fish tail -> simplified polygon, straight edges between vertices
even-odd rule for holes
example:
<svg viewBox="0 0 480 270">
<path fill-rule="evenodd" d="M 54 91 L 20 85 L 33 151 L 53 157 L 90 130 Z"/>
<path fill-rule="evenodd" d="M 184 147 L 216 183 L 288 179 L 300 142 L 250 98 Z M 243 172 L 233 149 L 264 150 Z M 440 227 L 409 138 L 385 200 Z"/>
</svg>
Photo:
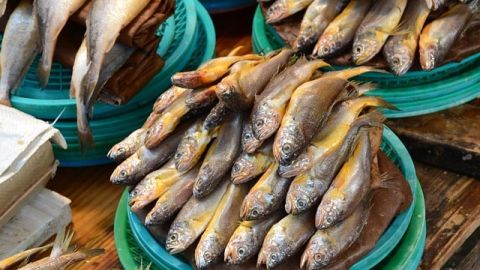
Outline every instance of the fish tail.
<svg viewBox="0 0 480 270">
<path fill-rule="evenodd" d="M 94 98 L 96 98 L 95 95 L 95 89 L 98 82 L 99 75 L 100 71 L 100 65 L 97 63 L 92 61 L 87 72 L 82 80 L 82 87 L 86 92 L 85 91 L 86 97 L 85 96 L 86 103 L 88 108 L 92 108 L 95 102 Z"/>
<path fill-rule="evenodd" d="M 52 59 L 53 55 L 52 54 L 53 50 L 48 46 L 43 49 L 43 51 L 40 63 L 37 70 L 37 73 L 41 87 L 44 88 L 48 85 L 49 78 L 51 71 Z"/>
<path fill-rule="evenodd" d="M 82 152 L 93 147 L 94 145 L 94 140 L 91 129 L 88 119 L 88 112 L 85 107 L 85 109 L 79 114 L 77 114 L 77 129 L 79 141 Z"/>
</svg>

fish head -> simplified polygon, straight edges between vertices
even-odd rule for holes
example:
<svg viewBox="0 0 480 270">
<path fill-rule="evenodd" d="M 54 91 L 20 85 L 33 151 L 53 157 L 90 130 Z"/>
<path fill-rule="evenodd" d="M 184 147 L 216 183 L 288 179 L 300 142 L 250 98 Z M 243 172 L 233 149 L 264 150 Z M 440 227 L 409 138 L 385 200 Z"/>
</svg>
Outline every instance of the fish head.
<svg viewBox="0 0 480 270">
<path fill-rule="evenodd" d="M 253 234 L 251 230 L 243 230 L 242 233 L 235 233 L 234 235 L 228 244 L 225 250 L 225 255 L 224 260 L 229 264 L 240 264 L 245 262 L 255 255 L 255 240 Z"/>
<path fill-rule="evenodd" d="M 316 226 L 319 229 L 325 229 L 330 227 L 336 224 L 340 219 L 341 214 L 337 206 L 330 201 L 322 201 L 321 206 L 317 208 L 316 216 L 315 220 Z"/>
<path fill-rule="evenodd" d="M 110 181 L 115 184 L 134 184 L 134 182 L 139 176 L 139 169 L 137 168 L 142 168 L 142 163 L 143 163 L 138 157 L 134 156 L 131 157 L 123 162 L 115 169 L 110 178 Z"/>
<path fill-rule="evenodd" d="M 242 183 L 247 181 L 250 180 L 257 170 L 255 165 L 252 159 L 249 158 L 249 155 L 243 155 L 238 159 L 237 159 L 232 167 L 231 172 L 231 178 L 233 183 Z"/>
<path fill-rule="evenodd" d="M 265 248 L 262 247 L 263 254 L 262 258 L 263 262 L 261 263 L 266 265 L 267 269 L 273 269 L 281 263 L 288 257 L 289 249 L 287 248 L 289 245 L 284 243 L 285 240 L 284 237 L 274 236 L 274 239 L 269 239 L 267 245 L 264 244 Z M 259 258 L 260 261 L 260 255 Z"/>
<path fill-rule="evenodd" d="M 302 152 L 298 157 L 289 164 L 285 165 L 280 165 L 278 169 L 278 174 L 283 177 L 286 178 L 294 177 L 303 173 L 309 169 L 311 167 L 312 163 L 312 153 L 310 148 L 307 148 L 307 151 Z"/>
<path fill-rule="evenodd" d="M 414 52 L 404 46 L 385 46 L 384 52 L 385 52 L 386 59 L 389 64 L 391 70 L 397 75 L 401 75 L 406 73 L 410 68 L 413 62 Z"/>
<path fill-rule="evenodd" d="M 188 171 L 191 167 L 193 162 L 192 162 L 195 157 L 196 149 L 198 149 L 198 140 L 195 138 L 191 136 L 186 136 L 188 137 L 183 138 L 182 142 L 180 143 L 174 156 L 175 165 L 178 171 L 180 172 L 184 172 Z"/>
<path fill-rule="evenodd" d="M 277 1 L 269 7 L 266 12 L 266 22 L 269 24 L 277 22 L 288 16 L 287 9 L 287 5 L 286 1 Z"/>
<path fill-rule="evenodd" d="M 209 194 L 214 188 L 215 186 L 213 185 L 211 180 L 213 176 L 215 170 L 213 169 L 212 168 L 210 164 L 205 165 L 207 166 L 202 166 L 198 174 L 194 184 L 193 191 L 193 195 L 197 198 L 203 198 Z"/>
<path fill-rule="evenodd" d="M 278 133 L 278 139 L 276 139 L 276 144 L 273 150 L 274 155 L 277 161 L 282 165 L 287 165 L 291 163 L 299 154 L 304 147 L 306 143 L 305 137 L 303 134 L 302 130 L 295 125 L 288 125 L 287 127 L 282 129 L 282 131 Z"/>
<path fill-rule="evenodd" d="M 267 206 L 272 205 L 266 200 L 270 199 L 269 196 L 262 192 L 255 192 L 255 191 L 248 194 L 245 198 L 242 204 L 240 215 L 242 219 L 247 220 L 257 220 L 271 213 L 271 209 Z"/>
<path fill-rule="evenodd" d="M 373 31 L 372 31 L 359 35 L 359 38 L 356 38 L 353 45 L 353 52 L 352 54 L 353 60 L 356 65 L 360 65 L 365 63 L 372 59 L 378 52 L 383 44 L 380 43 L 379 40 Z"/>
<path fill-rule="evenodd" d="M 329 32 L 325 31 L 318 41 L 315 47 L 314 52 L 314 53 L 317 57 L 322 58 L 328 57 L 333 55 L 340 50 L 343 46 L 341 33 L 339 32 L 333 31 Z"/>
<path fill-rule="evenodd" d="M 246 123 L 243 128 L 242 132 L 242 136 L 241 140 L 242 146 L 243 151 L 247 153 L 252 153 L 261 146 L 262 142 L 262 141 L 259 140 L 254 136 L 252 127 L 251 123 Z"/>
<path fill-rule="evenodd" d="M 117 160 L 123 160 L 129 157 L 132 153 L 131 148 L 132 150 L 133 145 L 129 144 L 117 144 L 111 148 L 107 155 L 110 159 Z"/>
<path fill-rule="evenodd" d="M 254 112 L 252 122 L 252 128 L 254 136 L 259 140 L 263 141 L 270 137 L 278 128 L 282 119 L 281 115 L 272 108 L 268 103 L 264 103 Z"/>
<path fill-rule="evenodd" d="M 203 237 L 195 250 L 195 261 L 197 268 L 201 269 L 205 269 L 214 263 L 219 259 L 219 254 L 222 254 L 223 249 L 220 247 L 222 246 L 216 236 L 212 235 L 207 235 L 207 237 Z"/>
<path fill-rule="evenodd" d="M 309 25 L 304 25 L 293 45 L 293 48 L 298 52 L 305 52 L 310 49 L 315 42 L 317 42 L 318 36 L 316 33 L 317 31 L 317 26 L 313 24 L 307 24 Z"/>
<path fill-rule="evenodd" d="M 185 250 L 190 244 L 194 242 L 196 237 L 194 231 L 190 226 L 190 224 L 186 221 L 181 222 L 174 222 L 171 227 L 167 235 L 166 240 L 166 248 L 170 254 L 176 254 L 181 252 Z"/>
<path fill-rule="evenodd" d="M 314 243 L 310 242 L 307 249 L 306 249 L 302 255 L 301 259 L 300 266 L 303 269 L 322 269 L 327 265 L 330 260 L 330 256 L 326 253 L 329 251 L 324 248 L 322 250 L 322 246 L 320 246 L 316 243 Z"/>
<path fill-rule="evenodd" d="M 294 215 L 302 213 L 308 209 L 316 202 L 316 198 L 313 197 L 313 192 L 311 192 L 311 187 L 308 185 L 300 185 L 293 182 L 292 183 L 287 194 L 285 208 L 286 212 Z M 303 175 L 298 176 L 303 178 Z"/>
<path fill-rule="evenodd" d="M 433 44 L 428 44 L 425 46 L 421 46 L 420 49 L 420 63 L 422 67 L 423 70 L 432 70 L 438 63 L 440 56 L 440 48 L 436 45 L 432 43 Z"/>
</svg>

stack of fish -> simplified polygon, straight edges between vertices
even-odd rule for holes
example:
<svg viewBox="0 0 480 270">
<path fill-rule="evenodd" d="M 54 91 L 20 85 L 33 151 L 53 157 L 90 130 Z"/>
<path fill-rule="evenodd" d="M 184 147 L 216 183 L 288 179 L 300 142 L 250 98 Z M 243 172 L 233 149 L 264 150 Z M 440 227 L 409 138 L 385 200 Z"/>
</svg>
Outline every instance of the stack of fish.
<svg viewBox="0 0 480 270">
<path fill-rule="evenodd" d="M 312 56 L 320 58 L 329 58 L 337 56 L 351 47 L 353 62 L 357 65 L 362 65 L 370 61 L 382 51 L 391 70 L 398 75 L 405 74 L 413 65 L 418 46 L 420 64 L 423 70 L 430 70 L 440 65 L 454 43 L 469 25 L 471 18 L 479 12 L 479 4 L 478 0 L 458 2 L 454 1 L 410 0 L 392 0 L 382 1 L 360 0 L 306 0 L 302 1 L 290 0 L 276 0 L 268 8 L 265 13 L 267 23 L 274 24 L 282 23 L 286 18 L 305 10 L 300 26 L 299 32 L 293 45 L 293 49 L 308 53 L 313 51 Z M 439 9 L 435 13 L 432 9 Z"/>
<path fill-rule="evenodd" d="M 115 42 L 121 30 L 136 18 L 149 3 L 149 0 L 112 1 L 94 0 L 87 21 L 85 38 L 76 55 L 73 70 L 70 95 L 76 98 L 77 106 L 77 118 L 79 138 L 82 146 L 91 146 L 93 140 L 88 119 L 92 114 L 92 110 L 100 91 L 108 80 L 128 59 L 136 49 Z M 41 52 L 41 58 L 38 70 L 38 76 L 42 88 L 48 84 L 56 44 L 60 33 L 66 24 L 70 16 L 83 6 L 88 0 L 72 0 L 60 2 L 49 0 L 22 0 L 12 13 L 5 28 L 0 55 L 1 68 L 0 81 L 0 104 L 10 105 L 10 92 L 14 91 L 20 84 L 38 52 Z"/>
<path fill-rule="evenodd" d="M 300 264 L 308 269 L 319 269 L 331 263 L 358 238 L 368 216 L 370 191 L 381 183 L 376 156 L 381 142 L 384 117 L 373 108 L 391 106 L 378 97 L 363 97 L 373 86 L 369 84 L 359 85 L 348 79 L 363 73 L 377 70 L 367 67 L 358 67 L 341 71 L 321 72 L 320 68 L 328 66 L 327 62 L 296 57 L 291 49 L 283 49 L 264 56 L 249 54 L 240 56 L 235 48 L 228 56 L 211 60 L 195 71 L 178 73 L 172 77 L 173 86 L 158 98 L 148 119 L 143 126 L 111 149 L 109 156 L 117 161 L 123 161 L 110 176 L 113 183 L 131 186 L 129 205 L 134 212 L 153 207 L 144 220 L 147 225 L 165 224 L 173 219 L 167 237 L 166 247 L 171 254 L 181 253 L 199 239 L 195 252 L 195 263 L 201 270 L 223 259 L 229 264 L 243 264 L 258 255 L 258 266 L 266 265 L 269 269 L 281 264 L 307 244 Z"/>
</svg>

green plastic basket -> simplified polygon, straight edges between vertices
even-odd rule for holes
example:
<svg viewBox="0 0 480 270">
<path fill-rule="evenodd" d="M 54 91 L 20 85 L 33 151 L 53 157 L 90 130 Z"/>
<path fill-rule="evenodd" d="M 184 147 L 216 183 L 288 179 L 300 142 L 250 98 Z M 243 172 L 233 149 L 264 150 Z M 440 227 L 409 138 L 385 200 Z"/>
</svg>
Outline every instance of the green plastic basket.
<svg viewBox="0 0 480 270">
<path fill-rule="evenodd" d="M 414 201 L 409 209 L 405 212 L 397 216 L 389 227 L 379 240 L 376 246 L 366 257 L 355 264 L 351 269 L 362 269 L 374 267 L 388 255 L 395 247 L 402 238 L 410 223 L 413 214 L 417 196 L 415 186 L 417 182 L 413 163 L 407 151 L 398 138 L 394 135 L 392 131 L 386 128 L 384 134 L 384 143 L 382 143 L 382 149 L 402 171 L 410 185 L 414 196 Z M 127 213 L 132 232 L 136 242 L 149 259 L 162 269 L 191 269 L 190 265 L 179 257 L 169 255 L 165 248 L 158 243 L 133 213 L 128 209 L 126 199 L 120 203 L 120 207 Z M 125 198 L 129 194 L 124 194 Z"/>
<path fill-rule="evenodd" d="M 66 167 L 75 167 L 99 165 L 111 162 L 106 156 L 111 147 L 136 129 L 141 126 L 151 111 L 152 103 L 148 103 L 135 110 L 108 118 L 95 119 L 91 121 L 91 125 L 95 141 L 95 147 L 82 154 L 78 142 L 76 122 L 61 120 L 56 123 L 55 127 L 59 129 L 66 138 L 69 147 L 66 151 L 54 146 L 55 157 L 60 160 L 60 165 Z M 189 70 L 197 68 L 200 64 L 212 58 L 215 52 L 215 32 L 213 24 L 208 14 L 200 4 L 195 3 L 198 22 L 198 27 L 195 32 L 195 40 L 189 46 L 191 51 L 189 59 L 182 60 L 184 63 L 182 70 Z M 165 79 L 170 84 L 169 77 Z"/>
<path fill-rule="evenodd" d="M 418 180 L 416 180 L 416 192 L 413 216 L 405 234 L 399 243 L 392 252 L 378 265 L 373 269 L 404 270 L 415 270 L 420 263 L 425 244 L 426 231 L 425 208 L 423 194 Z M 142 249 L 138 243 L 132 231 L 129 221 L 127 212 L 128 202 L 128 193 L 125 191 L 119 202 L 115 217 L 114 230 L 114 234 L 115 244 L 120 261 L 123 267 L 128 270 L 135 269 L 141 265 L 145 266 L 152 263 L 151 269 L 173 269 L 171 268 L 159 267 L 155 265 L 149 257 Z M 192 269 L 187 263 L 181 260 L 184 264 L 185 268 L 172 268 L 175 269 Z M 369 269 L 357 263 L 355 268 L 360 269 Z"/>
<path fill-rule="evenodd" d="M 429 72 L 423 71 L 411 71 L 404 75 L 400 76 L 395 76 L 390 74 L 370 73 L 365 74 L 354 79 L 361 81 L 371 81 L 377 83 L 380 88 L 368 94 L 382 97 L 399 108 L 400 111 L 385 110 L 384 113 L 389 118 L 407 117 L 431 113 L 450 108 L 465 103 L 474 99 L 480 95 L 480 53 L 471 56 L 460 62 L 450 63 Z M 266 24 L 260 8 L 257 8 L 253 23 L 253 47 L 256 52 L 265 53 L 280 48 L 285 45 L 283 41 L 271 26 Z M 342 69 L 347 67 L 334 67 L 337 69 Z"/>
<path fill-rule="evenodd" d="M 94 113 L 95 118 L 109 117 L 131 111 L 144 105 L 151 102 L 165 89 L 170 85 L 169 78 L 176 72 L 183 69 L 189 60 L 191 55 L 195 48 L 194 44 L 197 33 L 198 23 L 195 0 L 179 0 L 176 5 L 176 9 L 173 17 L 169 18 L 159 29 L 158 35 L 162 35 L 161 43 L 157 51 L 161 55 L 165 61 L 165 65 L 159 73 L 149 82 L 145 88 L 130 101 L 126 104 L 121 106 L 114 106 L 100 102 L 95 106 Z M 38 58 L 29 70 L 22 84 L 12 97 L 12 102 L 13 106 L 25 112 L 42 119 L 54 119 L 64 110 L 65 110 L 60 119 L 76 119 L 75 100 L 69 98 L 69 91 L 71 74 L 71 70 L 67 69 L 56 63 L 52 66 L 52 73 L 50 79 L 49 84 L 45 90 L 40 89 L 36 73 Z M 166 38 L 162 38 L 165 32 Z"/>
</svg>

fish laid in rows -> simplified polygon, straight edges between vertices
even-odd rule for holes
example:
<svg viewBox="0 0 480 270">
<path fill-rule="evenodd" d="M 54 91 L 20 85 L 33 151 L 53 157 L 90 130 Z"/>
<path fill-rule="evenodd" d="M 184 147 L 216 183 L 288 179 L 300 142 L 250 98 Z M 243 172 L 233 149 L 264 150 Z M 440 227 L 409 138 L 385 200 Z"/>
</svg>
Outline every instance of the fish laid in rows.
<svg viewBox="0 0 480 270">
<path fill-rule="evenodd" d="M 219 129 L 217 137 L 209 148 L 202 164 L 195 183 L 193 192 L 195 197 L 199 198 L 203 198 L 213 191 L 218 183 L 229 171 L 240 151 L 240 143 L 241 131 L 239 127 L 241 127 L 243 117 L 241 113 L 232 114 Z"/>
<path fill-rule="evenodd" d="M 35 0 L 34 2 L 39 28 L 40 38 L 42 49 L 42 54 L 39 66 L 38 67 L 38 75 L 41 87 L 45 87 L 47 84 L 49 79 L 54 52 L 58 37 L 70 16 L 78 10 L 87 0 Z"/>
<path fill-rule="evenodd" d="M 381 126 L 384 119 L 382 115 L 377 113 L 371 113 L 359 118 L 357 121 L 353 121 L 351 125 L 344 122 L 342 123 L 347 126 L 345 129 L 346 133 L 339 132 L 334 135 L 339 135 L 340 139 L 329 139 L 322 142 L 323 146 L 321 146 L 317 149 L 310 149 L 316 156 L 313 160 L 312 168 L 306 172 L 295 177 L 290 186 L 287 195 L 285 207 L 287 213 L 297 214 L 318 205 L 323 194 L 327 191 L 331 182 L 342 165 L 347 158 L 359 129 L 363 126 Z M 331 143 L 330 146 L 324 143 Z M 318 155 L 314 153 L 317 151 Z"/>
<path fill-rule="evenodd" d="M 123 66 L 128 59 L 133 54 L 134 49 L 119 43 L 115 43 L 113 47 L 106 55 L 100 74 L 98 81 L 93 93 L 88 92 L 83 86 L 82 83 L 84 77 L 88 70 L 89 64 L 88 64 L 86 40 L 84 39 L 75 57 L 75 61 L 72 70 L 72 74 L 70 90 L 70 95 L 76 97 L 77 122 L 77 126 L 79 141 L 82 148 L 83 149 L 93 146 L 93 138 L 88 119 L 88 117 L 92 117 L 93 111 L 93 105 L 96 101 L 100 92 L 106 83 L 117 70 Z"/>
<path fill-rule="evenodd" d="M 142 146 L 131 156 L 125 160 L 115 169 L 110 178 L 110 182 L 117 184 L 134 185 L 149 173 L 159 168 L 174 154 L 181 140 L 183 135 L 189 126 L 189 123 L 185 123 L 178 127 L 176 131 L 171 135 L 158 147 L 154 149 L 149 149 L 144 146 Z"/>
<path fill-rule="evenodd" d="M 244 76 L 243 74 L 251 70 L 257 66 L 261 61 L 241 61 L 236 63 L 232 66 L 230 70 L 230 74 L 222 79 L 220 83 L 217 84 L 216 94 L 221 101 L 230 109 L 236 111 L 241 111 L 249 107 L 248 101 L 245 98 L 240 87 L 239 83 L 239 79 Z"/>
<path fill-rule="evenodd" d="M 302 20 L 299 33 L 293 47 L 297 51 L 305 51 L 314 45 L 327 27 L 343 8 L 346 2 L 342 0 L 314 0 L 308 7 Z"/>
<path fill-rule="evenodd" d="M 222 199 L 218 205 L 216 210 L 211 220 L 201 238 L 195 250 L 195 258 L 196 266 L 200 269 L 204 269 L 216 262 L 223 259 L 224 252 L 230 238 L 240 222 L 239 209 L 242 201 L 248 191 L 248 185 L 236 185 L 230 184 Z"/>
<path fill-rule="evenodd" d="M 248 119 L 248 120 L 244 122 L 242 129 L 242 135 L 241 139 L 242 151 L 246 153 L 254 153 L 263 143 L 263 141 L 257 139 L 253 133 L 253 131 L 251 119 Z"/>
<path fill-rule="evenodd" d="M 94 0 L 86 21 L 86 31 L 85 35 L 89 67 L 87 72 L 84 77 L 82 85 L 88 93 L 93 94 L 98 82 L 103 63 L 104 63 L 106 54 L 112 49 L 119 35 L 121 30 L 125 27 L 147 6 L 150 1 L 146 0 Z M 92 100 L 90 97 L 88 100 Z"/>
<path fill-rule="evenodd" d="M 458 38 L 463 31 L 465 27 L 472 15 L 472 12 L 469 6 L 464 4 L 459 3 L 454 5 L 445 13 L 441 16 L 425 26 L 420 36 L 419 45 L 420 63 L 423 70 L 431 70 L 441 64 L 453 44 Z"/>
<path fill-rule="evenodd" d="M 320 204 L 317 209 L 315 224 L 318 229 L 324 229 L 341 222 L 352 213 L 366 196 L 371 188 L 371 177 L 370 170 L 372 166 L 372 154 L 371 143 L 368 130 L 364 129 L 359 133 L 353 153 L 340 170 L 334 179 L 331 185 L 323 197 Z"/>
<path fill-rule="evenodd" d="M 218 132 L 218 128 L 210 130 L 205 129 L 204 124 L 204 119 L 200 118 L 193 123 L 187 130 L 182 138 L 174 156 L 175 164 L 178 171 L 183 172 L 189 171 L 192 168 L 200 161 L 200 159 L 206 150 L 210 142 L 217 136 Z"/>
<path fill-rule="evenodd" d="M 146 217 L 145 221 L 145 225 L 164 224 L 172 218 L 187 202 L 193 194 L 193 187 L 196 175 L 198 172 L 198 168 L 190 171 L 179 178 L 174 184 L 169 187 L 158 187 L 167 189 L 157 200 L 153 208 Z M 155 184 L 164 186 L 170 182 L 169 180 L 159 179 L 159 181 Z"/>
<path fill-rule="evenodd" d="M 267 141 L 264 145 L 255 152 L 250 154 L 245 152 L 240 155 L 235 162 L 232 167 L 231 175 L 231 179 L 234 184 L 239 184 L 247 182 L 252 180 L 258 176 L 264 173 L 268 168 L 274 161 L 272 150 L 272 143 Z"/>
<path fill-rule="evenodd" d="M 248 55 L 236 56 L 227 56 L 213 59 L 201 65 L 198 69 L 194 71 L 182 72 L 177 73 L 171 77 L 172 84 L 180 87 L 189 88 L 193 88 L 191 89 L 207 86 L 218 81 L 229 72 L 230 67 L 234 64 L 240 61 L 251 60 L 261 60 L 264 58 L 258 55 L 252 54 L 246 54 Z"/>
<path fill-rule="evenodd" d="M 263 219 L 252 221 L 242 221 L 233 234 L 230 239 L 225 250 L 224 261 L 230 264 L 241 264 L 246 262 L 255 256 L 259 251 L 267 233 L 273 225 L 286 215 L 282 211 L 277 211 Z"/>
<path fill-rule="evenodd" d="M 30 1 L 22 0 L 10 16 L 3 35 L 0 54 L 0 64 L 1 68 L 0 75 L 0 104 L 4 105 L 11 106 L 10 99 L 10 93 L 15 90 L 19 86 L 27 72 L 37 53 L 40 49 L 39 40 L 39 30 L 37 21 L 34 16 L 34 8 Z"/>
<path fill-rule="evenodd" d="M 142 147 L 145 139 L 146 131 L 144 128 L 139 128 L 131 133 L 124 139 L 112 147 L 108 153 L 107 156 L 111 159 L 115 160 L 116 162 L 120 162 L 124 160 L 133 155 L 136 151 Z"/>
<path fill-rule="evenodd" d="M 205 119 L 204 124 L 204 128 L 208 130 L 210 130 L 217 127 L 224 122 L 224 121 L 227 116 L 232 111 L 221 101 L 219 101 L 211 110 Z"/>
<path fill-rule="evenodd" d="M 379 53 L 390 35 L 396 34 L 397 29 L 407 4 L 408 0 L 385 0 L 383 1 L 374 1 L 373 6 L 367 14 L 360 25 L 355 35 L 353 45 L 353 60 L 357 66 L 366 63 Z"/>
<path fill-rule="evenodd" d="M 313 51 L 313 55 L 319 58 L 324 58 L 333 56 L 339 53 L 351 44 L 357 29 L 364 18 L 370 7 L 372 2 L 371 0 L 352 0 L 345 8 L 328 26 L 320 37 L 315 46 Z"/>
<path fill-rule="evenodd" d="M 292 180 L 281 177 L 277 174 L 278 164 L 273 163 L 268 169 L 251 189 L 248 194 L 244 199 L 242 205 L 240 215 L 243 220 L 258 220 L 266 217 L 277 210 L 281 209 L 289 186 Z"/>
<path fill-rule="evenodd" d="M 180 211 L 171 225 L 166 238 L 166 248 L 170 254 L 177 254 L 187 249 L 204 231 L 211 220 L 219 203 L 222 199 L 230 182 L 228 179 L 224 179 L 222 184 L 221 184 L 207 197 L 201 200 L 197 199 L 193 195 Z"/>
<path fill-rule="evenodd" d="M 322 60 L 307 61 L 304 57 L 292 65 L 284 70 L 271 80 L 263 92 L 256 99 L 251 116 L 253 133 L 258 140 L 265 140 L 275 133 L 280 125 L 282 119 L 289 100 L 294 90 L 303 83 L 309 80 L 319 68 L 329 66 L 327 63 Z"/>
<path fill-rule="evenodd" d="M 288 215 L 275 224 L 268 232 L 266 236 L 259 254 L 257 262 L 257 267 L 264 265 L 269 269 L 271 269 L 279 265 L 298 251 L 310 238 L 315 232 L 315 228 L 313 220 L 314 214 L 311 210 L 298 215 Z"/>
<path fill-rule="evenodd" d="M 383 52 L 391 70 L 397 75 L 403 75 L 411 68 L 416 54 L 416 51 L 420 34 L 430 13 L 430 9 L 426 5 L 425 0 L 410 0 L 404 14 L 401 30 L 406 32 L 405 34 L 390 36 L 384 47 Z"/>
<path fill-rule="evenodd" d="M 181 94 L 169 107 L 164 110 L 152 126 L 148 130 L 145 139 L 145 146 L 150 149 L 154 148 L 160 145 L 167 136 L 172 132 L 173 132 L 182 119 L 190 110 L 186 104 L 186 100 L 188 95 L 193 91 L 189 89 Z"/>
<path fill-rule="evenodd" d="M 363 202 L 362 204 L 355 208 L 352 214 L 340 223 L 326 229 L 317 230 L 308 243 L 301 259 L 301 268 L 311 270 L 323 269 L 328 265 L 340 254 L 351 246 L 359 237 L 368 217 L 368 206 L 366 202 Z"/>
<path fill-rule="evenodd" d="M 288 105 L 287 110 L 275 138 L 273 152 L 276 159 L 281 165 L 288 165 L 293 161 L 310 142 L 329 115 L 334 105 L 339 101 L 360 95 L 367 91 L 371 90 L 368 85 L 353 87 L 355 91 L 350 92 L 344 89 L 348 84 L 347 79 L 360 75 L 367 72 L 376 72 L 377 70 L 371 67 L 357 67 L 355 68 L 330 72 L 326 73 L 318 79 L 304 83 L 295 90 Z"/>
<path fill-rule="evenodd" d="M 157 199 L 163 194 L 174 184 L 179 180 L 182 174 L 176 170 L 175 165 L 173 160 L 171 160 L 159 169 L 155 171 L 149 173 L 144 179 L 140 181 L 130 193 L 129 205 L 133 211 L 137 211 L 144 208 L 147 205 Z"/>
<path fill-rule="evenodd" d="M 278 22 L 294 14 L 307 8 L 311 4 L 313 0 L 277 0 L 268 8 L 265 14 L 266 22 L 270 24 Z"/>
</svg>

